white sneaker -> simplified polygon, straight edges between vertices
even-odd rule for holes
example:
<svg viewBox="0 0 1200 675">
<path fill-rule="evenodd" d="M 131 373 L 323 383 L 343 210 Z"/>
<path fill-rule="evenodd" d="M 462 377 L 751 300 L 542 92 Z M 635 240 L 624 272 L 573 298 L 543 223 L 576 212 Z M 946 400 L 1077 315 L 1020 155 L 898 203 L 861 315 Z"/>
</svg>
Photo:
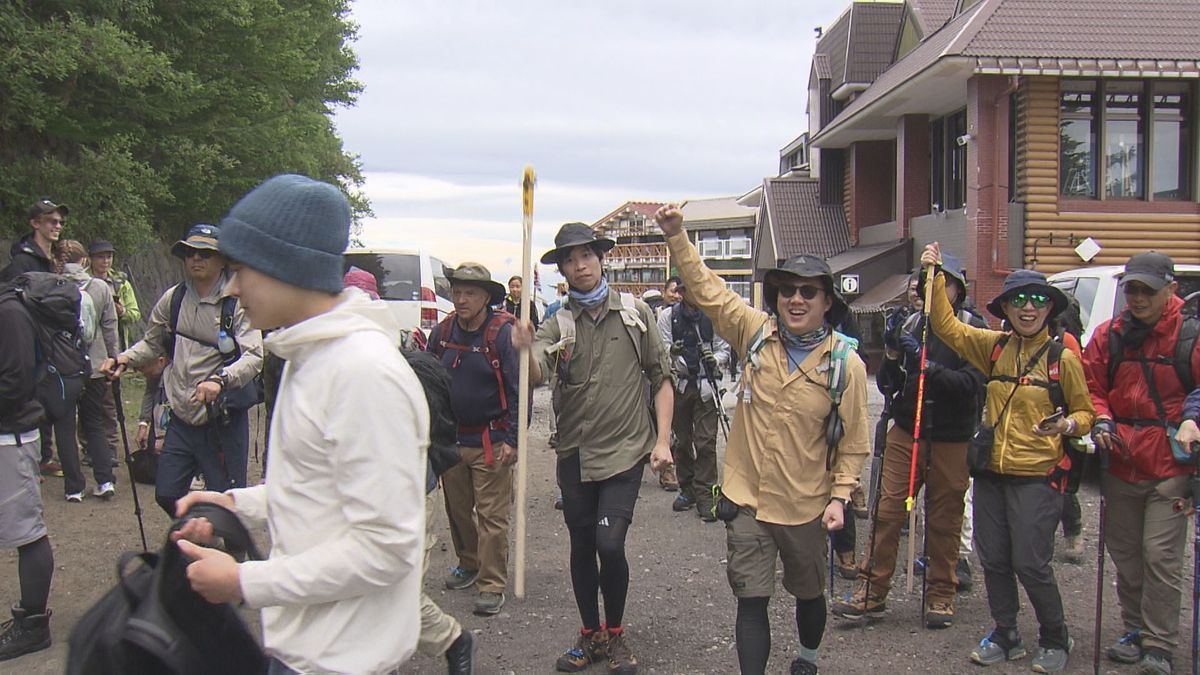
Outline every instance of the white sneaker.
<svg viewBox="0 0 1200 675">
<path fill-rule="evenodd" d="M 206 490 L 206 485 L 204 480 L 201 476 L 193 477 L 190 487 L 190 490 L 195 491 L 202 491 Z"/>
<path fill-rule="evenodd" d="M 106 482 L 97 486 L 93 491 L 93 495 L 107 500 L 115 496 L 115 485 L 111 482 Z"/>
<path fill-rule="evenodd" d="M 83 499 L 83 492 L 78 492 L 76 493 L 72 493 L 66 494 L 66 501 L 72 503 L 82 503 Z"/>
</svg>

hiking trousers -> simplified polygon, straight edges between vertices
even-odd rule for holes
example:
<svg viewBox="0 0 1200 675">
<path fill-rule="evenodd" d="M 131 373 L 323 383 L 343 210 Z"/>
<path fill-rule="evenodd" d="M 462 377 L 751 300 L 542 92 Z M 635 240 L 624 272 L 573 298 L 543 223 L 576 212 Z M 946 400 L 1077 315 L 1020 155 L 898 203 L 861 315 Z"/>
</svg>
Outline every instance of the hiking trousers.
<svg viewBox="0 0 1200 675">
<path fill-rule="evenodd" d="M 964 495 L 968 486 L 965 442 L 931 442 L 922 440 L 918 454 L 915 493 L 925 487 L 929 505 L 925 513 L 928 565 L 925 573 L 927 586 L 927 603 L 954 603 L 956 588 L 955 568 L 957 564 L 963 516 Z M 894 424 L 887 434 L 884 452 L 880 495 L 872 549 L 867 550 L 860 565 L 859 580 L 866 581 L 869 577 L 873 597 L 885 598 L 890 589 L 899 551 L 901 529 L 907 517 L 905 505 L 911 462 L 913 436 Z"/>
<path fill-rule="evenodd" d="M 228 424 L 212 423 L 201 426 L 193 426 L 172 415 L 168 424 L 156 476 L 156 501 L 173 518 L 175 501 L 188 493 L 191 482 L 197 471 L 203 475 L 207 490 L 222 492 L 231 488 L 245 487 L 247 478 L 248 416 L 245 411 L 230 411 Z"/>
<path fill-rule="evenodd" d="M 672 447 L 680 493 L 692 497 L 703 512 L 712 507 L 712 488 L 718 477 L 716 448 L 717 442 L 718 414 L 715 400 L 705 400 L 701 395 L 697 382 L 690 381 L 683 392 L 675 391 L 672 427 L 677 443 Z"/>
<path fill-rule="evenodd" d="M 420 632 L 417 646 L 418 652 L 425 656 L 433 658 L 442 656 L 462 633 L 461 624 L 453 617 L 446 613 L 422 590 L 420 601 Z M 423 583 L 428 576 L 431 552 L 436 545 L 437 539 L 433 529 L 433 516 L 435 509 L 432 490 L 426 497 L 426 526 L 425 545 L 422 572 Z"/>
<path fill-rule="evenodd" d="M 460 446 L 462 461 L 442 475 L 442 483 L 453 545 L 459 560 L 459 566 L 465 570 L 478 570 L 480 574 L 476 586 L 479 592 L 504 592 L 507 585 L 508 537 L 513 485 L 512 467 L 500 465 L 498 449 L 492 466 L 485 462 L 483 448 Z"/>
<path fill-rule="evenodd" d="M 1189 476 L 1183 475 L 1163 480 L 1149 480 L 1130 483 L 1107 474 L 1103 477 L 1106 507 L 1105 543 L 1117 570 L 1117 592 L 1125 631 L 1139 631 L 1143 648 L 1157 648 L 1173 654 L 1179 638 L 1179 618 L 1183 585 L 1181 575 L 1188 532 L 1187 499 L 1189 492 Z"/>
<path fill-rule="evenodd" d="M 86 379 L 78 404 L 78 432 L 86 441 L 86 451 L 92 462 L 93 477 L 97 486 L 114 480 L 114 472 L 111 462 L 115 448 L 109 445 L 104 424 L 103 399 L 106 392 L 111 391 L 111 384 L 103 377 Z M 65 444 L 60 441 L 59 458 L 65 475 L 64 486 L 67 494 L 83 492 L 86 484 L 81 465 L 80 454 L 73 444 Z"/>
</svg>

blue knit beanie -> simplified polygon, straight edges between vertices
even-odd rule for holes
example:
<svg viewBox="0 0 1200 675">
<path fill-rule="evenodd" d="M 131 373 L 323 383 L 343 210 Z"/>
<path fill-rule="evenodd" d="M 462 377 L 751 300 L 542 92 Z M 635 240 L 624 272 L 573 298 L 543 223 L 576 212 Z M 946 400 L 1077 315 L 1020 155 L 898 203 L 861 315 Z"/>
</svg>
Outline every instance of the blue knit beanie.
<svg viewBox="0 0 1200 675">
<path fill-rule="evenodd" d="M 221 222 L 220 251 L 231 259 L 290 285 L 312 290 L 339 293 L 342 289 L 343 253 L 348 245 L 351 211 L 348 201 L 337 187 L 300 175 L 284 174 L 270 178 L 240 199 Z"/>
</svg>

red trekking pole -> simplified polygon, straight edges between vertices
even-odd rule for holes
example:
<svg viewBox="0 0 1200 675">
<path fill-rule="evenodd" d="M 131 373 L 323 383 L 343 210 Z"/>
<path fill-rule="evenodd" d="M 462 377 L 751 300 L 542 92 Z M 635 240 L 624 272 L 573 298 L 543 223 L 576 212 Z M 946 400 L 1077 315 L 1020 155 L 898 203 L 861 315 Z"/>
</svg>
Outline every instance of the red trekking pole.
<svg viewBox="0 0 1200 675">
<path fill-rule="evenodd" d="M 931 264 L 926 271 L 923 311 L 924 319 L 922 330 L 918 382 L 908 488 L 905 504 L 909 517 L 908 550 L 908 571 L 906 583 L 906 592 L 911 593 L 913 588 L 916 524 L 916 514 L 914 510 L 917 463 L 921 436 L 924 393 L 927 365 L 929 321 L 935 267 Z"/>
</svg>

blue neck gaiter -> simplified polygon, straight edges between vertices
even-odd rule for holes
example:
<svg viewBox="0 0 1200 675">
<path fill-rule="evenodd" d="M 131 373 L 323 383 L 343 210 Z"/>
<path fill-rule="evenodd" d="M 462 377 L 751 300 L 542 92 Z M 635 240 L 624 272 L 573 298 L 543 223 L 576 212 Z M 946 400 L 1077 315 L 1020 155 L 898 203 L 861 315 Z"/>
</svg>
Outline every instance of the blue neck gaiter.
<svg viewBox="0 0 1200 675">
<path fill-rule="evenodd" d="M 591 309 L 599 306 L 607 300 L 609 289 L 608 284 L 606 279 L 602 277 L 599 284 L 589 292 L 582 292 L 577 290 L 573 287 L 569 288 L 569 295 L 573 300 L 584 308 Z"/>
</svg>

